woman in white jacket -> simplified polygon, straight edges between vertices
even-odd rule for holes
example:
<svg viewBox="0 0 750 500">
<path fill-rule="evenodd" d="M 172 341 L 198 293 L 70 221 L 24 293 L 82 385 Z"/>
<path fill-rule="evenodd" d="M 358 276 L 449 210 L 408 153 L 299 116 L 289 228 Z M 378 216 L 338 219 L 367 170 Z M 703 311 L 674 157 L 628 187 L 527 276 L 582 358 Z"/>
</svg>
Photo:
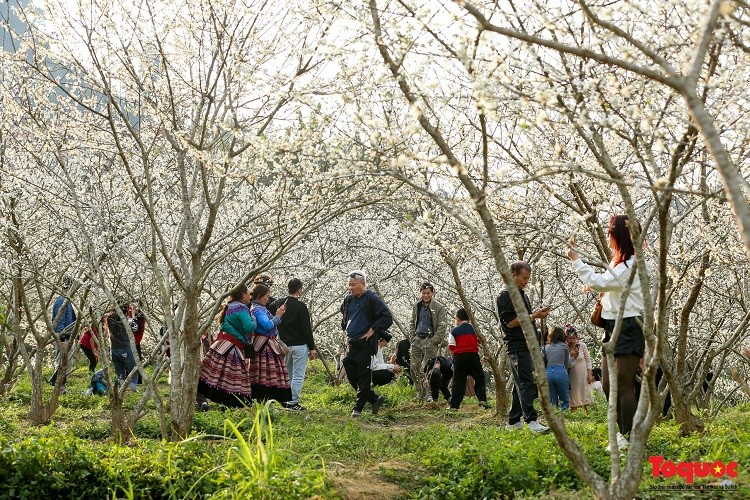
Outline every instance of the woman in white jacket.
<svg viewBox="0 0 750 500">
<path fill-rule="evenodd" d="M 629 232 L 627 215 L 617 215 L 610 218 L 608 230 L 609 244 L 614 253 L 607 272 L 598 274 L 587 264 L 583 263 L 574 245 L 568 249 L 568 254 L 579 277 L 585 285 L 584 291 L 592 290 L 603 293 L 602 302 L 602 317 L 605 321 L 605 334 L 603 343 L 610 340 L 620 308 L 622 295 L 627 288 L 635 265 L 634 246 Z M 622 450 L 628 443 L 625 437 L 631 432 L 633 419 L 637 406 L 635 382 L 640 360 L 644 354 L 645 346 L 642 324 L 643 297 L 637 272 L 633 277 L 624 307 L 622 325 L 614 352 L 617 369 L 618 398 L 617 405 L 618 424 L 620 431 L 618 435 L 618 445 Z M 602 381 L 605 395 L 609 395 L 609 377 L 606 357 L 602 357 Z"/>
</svg>

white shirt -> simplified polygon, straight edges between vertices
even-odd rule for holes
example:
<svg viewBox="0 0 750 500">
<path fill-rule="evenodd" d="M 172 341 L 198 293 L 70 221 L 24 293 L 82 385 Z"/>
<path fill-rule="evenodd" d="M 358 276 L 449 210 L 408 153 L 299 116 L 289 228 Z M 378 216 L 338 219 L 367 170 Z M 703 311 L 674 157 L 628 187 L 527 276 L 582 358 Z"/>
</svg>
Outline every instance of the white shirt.
<svg viewBox="0 0 750 500">
<path fill-rule="evenodd" d="M 623 292 L 627 286 L 635 261 L 635 256 L 631 256 L 625 263 L 621 263 L 601 274 L 597 274 L 588 264 L 583 263 L 580 258 L 572 262 L 573 266 L 582 282 L 590 286 L 595 292 L 605 292 L 602 301 L 602 319 L 615 320 Z M 638 274 L 636 273 L 625 304 L 623 318 L 641 316 L 643 309 L 643 297 Z"/>
<path fill-rule="evenodd" d="M 380 370 L 384 370 L 393 371 L 394 367 L 394 364 L 384 362 L 383 348 L 379 346 L 376 354 L 371 357 L 371 371 Z"/>
</svg>

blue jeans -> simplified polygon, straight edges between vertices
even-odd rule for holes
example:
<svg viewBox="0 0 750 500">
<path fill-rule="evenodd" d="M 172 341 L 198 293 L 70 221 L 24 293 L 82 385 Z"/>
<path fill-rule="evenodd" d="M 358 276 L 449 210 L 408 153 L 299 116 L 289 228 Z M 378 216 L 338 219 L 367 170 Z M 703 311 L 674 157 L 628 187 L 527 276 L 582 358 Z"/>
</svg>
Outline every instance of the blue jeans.
<svg viewBox="0 0 750 500">
<path fill-rule="evenodd" d="M 569 377 L 566 368 L 561 364 L 549 365 L 546 370 L 550 394 L 551 404 L 565 410 L 569 410 Z"/>
<path fill-rule="evenodd" d="M 294 404 L 299 404 L 299 399 L 303 384 L 308 360 L 309 348 L 305 345 L 297 345 L 295 346 L 289 346 L 289 352 L 285 359 L 290 378 L 291 385 L 292 399 L 289 403 Z"/>
<path fill-rule="evenodd" d="M 115 369 L 116 375 L 120 381 L 124 381 L 128 375 L 136 366 L 136 362 L 131 349 L 127 348 L 123 349 L 113 349 L 111 350 L 112 358 L 112 363 Z M 130 390 L 137 391 L 138 374 L 135 374 L 131 380 L 130 385 Z"/>
</svg>

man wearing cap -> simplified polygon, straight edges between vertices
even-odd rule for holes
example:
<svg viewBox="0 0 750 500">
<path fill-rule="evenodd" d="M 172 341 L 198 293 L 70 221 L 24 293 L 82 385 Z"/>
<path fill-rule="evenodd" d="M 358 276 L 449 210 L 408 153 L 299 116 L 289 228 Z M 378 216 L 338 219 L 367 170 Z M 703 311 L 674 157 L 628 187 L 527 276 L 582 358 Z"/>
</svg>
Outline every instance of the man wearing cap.
<svg viewBox="0 0 750 500">
<path fill-rule="evenodd" d="M 427 389 L 425 381 L 424 365 L 428 359 L 436 357 L 445 346 L 447 335 L 446 311 L 444 306 L 434 298 L 434 287 L 430 282 L 425 282 L 420 285 L 421 300 L 416 303 L 413 308 L 410 325 L 410 343 L 411 373 L 419 400 L 426 400 L 429 406 L 432 402 L 431 392 Z"/>
<path fill-rule="evenodd" d="M 376 414 L 384 401 L 384 397 L 376 395 L 371 388 L 371 357 L 377 353 L 377 333 L 386 331 L 392 324 L 393 320 L 391 312 L 379 296 L 371 290 L 367 289 L 366 274 L 360 270 L 354 270 L 348 274 L 348 282 L 349 294 L 344 300 L 341 306 L 342 319 L 341 326 L 345 334 L 348 350 L 343 362 L 349 380 L 357 392 L 357 399 L 351 415 L 358 418 L 368 402 L 372 404 L 372 413 Z"/>
<path fill-rule="evenodd" d="M 387 331 L 383 332 L 379 332 L 378 349 L 376 354 L 372 356 L 371 362 L 372 382 L 372 386 L 383 386 L 393 381 L 403 368 L 397 364 L 389 363 L 385 363 L 383 352 L 392 338 L 392 335 Z"/>
</svg>

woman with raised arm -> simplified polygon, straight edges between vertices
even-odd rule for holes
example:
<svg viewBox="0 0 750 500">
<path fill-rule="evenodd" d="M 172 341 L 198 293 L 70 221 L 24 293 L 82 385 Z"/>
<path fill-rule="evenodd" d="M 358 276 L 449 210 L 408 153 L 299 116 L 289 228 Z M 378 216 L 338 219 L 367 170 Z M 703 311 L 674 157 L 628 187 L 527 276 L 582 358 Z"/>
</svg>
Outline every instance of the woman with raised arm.
<svg viewBox="0 0 750 500">
<path fill-rule="evenodd" d="M 605 321 L 603 342 L 608 342 L 612 335 L 616 318 L 622 312 L 622 324 L 614 351 L 615 362 L 617 366 L 617 383 L 618 391 L 617 412 L 619 432 L 617 438 L 619 449 L 626 449 L 628 445 L 627 437 L 632 429 L 633 419 L 637 406 L 635 385 L 639 362 L 645 351 L 645 343 L 642 328 L 643 297 L 638 274 L 632 275 L 635 265 L 634 245 L 629 230 L 628 215 L 617 215 L 610 219 L 608 227 L 609 245 L 613 252 L 612 260 L 604 273 L 597 273 L 587 264 L 583 262 L 574 244 L 570 245 L 567 252 L 575 270 L 584 285 L 584 293 L 591 290 L 602 293 L 602 309 L 601 316 Z M 602 357 L 602 381 L 605 395 L 609 395 L 609 376 L 606 356 Z M 623 293 L 627 288 L 628 294 L 622 310 L 620 311 Z"/>
</svg>

